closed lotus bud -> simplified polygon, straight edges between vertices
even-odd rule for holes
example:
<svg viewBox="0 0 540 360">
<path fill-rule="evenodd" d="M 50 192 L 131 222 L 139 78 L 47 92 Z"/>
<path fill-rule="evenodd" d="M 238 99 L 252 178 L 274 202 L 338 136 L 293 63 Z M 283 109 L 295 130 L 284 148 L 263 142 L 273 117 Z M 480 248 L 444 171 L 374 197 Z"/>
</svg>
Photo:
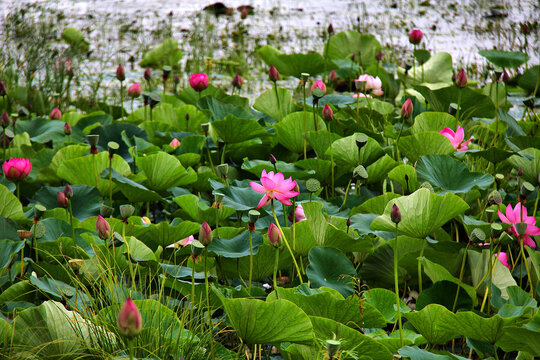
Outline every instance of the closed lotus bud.
<svg viewBox="0 0 540 360">
<path fill-rule="evenodd" d="M 272 154 L 270 154 L 269 156 L 269 160 L 273 166 L 274 165 L 278 162 L 277 161 L 276 157 Z M 540 176 L 539 177 L 540 179 Z"/>
<path fill-rule="evenodd" d="M 422 31 L 417 29 L 413 29 L 409 34 L 409 42 L 414 45 L 418 45 L 421 42 L 423 35 Z"/>
<path fill-rule="evenodd" d="M 68 207 L 68 200 L 64 193 L 62 192 L 57 192 L 57 203 L 59 207 L 66 208 Z"/>
<path fill-rule="evenodd" d="M 122 218 L 126 219 L 133 215 L 135 211 L 135 207 L 129 204 L 125 204 L 120 206 L 120 214 Z"/>
<path fill-rule="evenodd" d="M 200 92 L 204 90 L 208 87 L 209 83 L 209 81 L 208 77 L 206 73 L 197 73 L 191 75 L 189 80 L 190 84 L 190 85 L 195 91 Z"/>
<path fill-rule="evenodd" d="M 508 83 L 510 81 L 510 77 L 509 73 L 505 70 L 504 71 L 502 77 L 503 82 Z"/>
<path fill-rule="evenodd" d="M 332 24 L 330 23 L 328 26 L 327 31 L 329 35 L 332 35 L 334 33 L 334 29 Z"/>
<path fill-rule="evenodd" d="M 128 88 L 128 96 L 132 98 L 136 98 L 140 96 L 142 92 L 141 84 L 135 83 Z"/>
<path fill-rule="evenodd" d="M 8 111 L 4 111 L 0 117 L 0 124 L 2 128 L 6 128 L 10 125 L 11 121 L 10 122 L 9 114 L 6 112 Z"/>
<path fill-rule="evenodd" d="M 531 34 L 530 33 L 530 27 L 528 23 L 526 22 L 520 24 L 521 30 L 521 32 L 525 35 Z"/>
<path fill-rule="evenodd" d="M 315 89 L 319 89 L 322 90 L 324 96 L 324 93 L 326 93 L 326 87 L 323 81 L 319 80 L 315 80 L 311 88 L 312 93 Z"/>
<path fill-rule="evenodd" d="M 110 236 L 111 228 L 108 222 L 100 215 L 98 215 L 96 225 L 97 232 L 99 237 L 103 240 L 107 240 Z"/>
<path fill-rule="evenodd" d="M 173 139 L 170 143 L 169 145 L 173 148 L 175 149 L 179 147 L 181 144 L 181 143 L 177 138 L 173 138 Z"/>
<path fill-rule="evenodd" d="M 383 53 L 380 49 L 376 54 L 375 57 L 377 61 L 381 61 L 383 58 Z"/>
<path fill-rule="evenodd" d="M 278 227 L 273 223 L 271 223 L 268 229 L 268 239 L 271 244 L 276 247 L 280 247 L 281 243 L 281 233 Z"/>
<path fill-rule="evenodd" d="M 241 88 L 243 84 L 243 81 L 242 77 L 238 74 L 236 74 L 233 79 L 232 81 L 232 85 L 238 89 L 242 89 Z"/>
<path fill-rule="evenodd" d="M 50 115 L 50 119 L 53 120 L 60 120 L 62 118 L 62 114 L 60 110 L 58 108 L 54 108 L 51 112 Z"/>
<path fill-rule="evenodd" d="M 67 199 L 71 199 L 73 196 L 73 191 L 72 187 L 68 184 L 66 184 L 64 188 L 64 195 L 65 195 Z"/>
<path fill-rule="evenodd" d="M 333 83 L 337 81 L 338 79 L 338 78 L 337 74 L 335 70 L 332 70 L 329 75 L 329 79 L 328 77 L 329 82 Z"/>
<path fill-rule="evenodd" d="M 142 328 L 142 318 L 141 314 L 139 310 L 132 300 L 129 297 L 122 306 L 119 312 L 118 316 L 117 323 L 120 333 L 130 338 L 134 338 L 141 332 Z"/>
<path fill-rule="evenodd" d="M 64 134 L 67 135 L 71 135 L 72 133 L 72 128 L 70 124 L 66 122 L 64 125 Z"/>
<path fill-rule="evenodd" d="M 279 73 L 277 69 L 272 65 L 271 65 L 269 69 L 269 79 L 274 82 L 278 81 L 279 79 Z"/>
<path fill-rule="evenodd" d="M 146 81 L 150 81 L 152 76 L 152 72 L 151 67 L 150 69 L 149 67 L 145 69 L 144 74 L 144 78 Z"/>
<path fill-rule="evenodd" d="M 213 237 L 212 230 L 209 225 L 205 220 L 201 226 L 199 233 L 199 239 L 198 237 L 199 242 L 206 246 L 210 245 L 212 241 Z"/>
<path fill-rule="evenodd" d="M 0 81 L 0 97 L 5 97 L 7 94 L 7 88 L 4 82 Z"/>
<path fill-rule="evenodd" d="M 465 88 L 467 85 L 467 77 L 465 72 L 464 69 L 461 69 L 458 73 L 455 78 L 455 85 L 459 88 Z"/>
<path fill-rule="evenodd" d="M 242 8 L 241 13 L 240 15 L 241 19 L 246 19 L 249 13 L 249 8 L 245 6 L 245 7 Z"/>
<path fill-rule="evenodd" d="M 402 218 L 400 210 L 398 206 L 394 203 L 391 210 L 390 217 L 393 223 L 394 222 L 395 224 L 399 224 L 400 221 L 401 223 L 401 218 Z"/>
<path fill-rule="evenodd" d="M 327 104 L 325 104 L 322 114 L 325 121 L 330 122 L 333 118 L 333 112 L 329 105 Z"/>
<path fill-rule="evenodd" d="M 121 82 L 125 80 L 125 71 L 122 65 L 120 64 L 119 64 L 116 70 L 116 78 Z"/>
<path fill-rule="evenodd" d="M 413 106 L 412 102 L 410 98 L 408 98 L 403 105 L 401 110 L 401 114 L 402 118 L 407 119 L 408 119 L 412 116 L 413 110 Z"/>
</svg>

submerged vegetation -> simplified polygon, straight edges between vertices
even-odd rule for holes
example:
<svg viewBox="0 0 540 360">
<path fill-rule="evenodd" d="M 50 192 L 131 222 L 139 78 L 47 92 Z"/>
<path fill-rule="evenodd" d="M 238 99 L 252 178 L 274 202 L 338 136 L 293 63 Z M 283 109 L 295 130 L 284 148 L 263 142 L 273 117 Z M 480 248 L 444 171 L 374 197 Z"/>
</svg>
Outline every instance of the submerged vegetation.
<svg viewBox="0 0 540 360">
<path fill-rule="evenodd" d="M 0 55 L 0 110 L 2 169 L 0 180 L 0 359 L 394 359 L 532 359 L 540 357 L 540 254 L 537 250 L 540 156 L 538 101 L 540 84 L 537 23 L 524 22 L 513 36 L 519 44 L 516 48 L 480 50 L 483 66 L 457 64 L 448 52 L 429 52 L 424 45 L 429 29 L 401 29 L 408 46 L 399 49 L 358 25 L 341 31 L 324 26 L 321 49 L 288 52 L 281 48 L 279 34 L 266 42 L 251 38 L 245 20 L 257 13 L 249 5 L 233 9 L 215 4 L 194 18 L 199 30 L 177 37 L 171 22 L 163 22 L 155 34 L 156 46 L 139 36 L 135 22 L 118 33 L 142 43 L 129 51 L 129 61 L 119 61 L 115 51 L 93 41 L 88 29 L 62 25 L 63 13 L 35 8 L 11 10 L 2 25 L 3 51 Z M 215 36 L 217 16 L 230 18 L 229 37 Z"/>
</svg>

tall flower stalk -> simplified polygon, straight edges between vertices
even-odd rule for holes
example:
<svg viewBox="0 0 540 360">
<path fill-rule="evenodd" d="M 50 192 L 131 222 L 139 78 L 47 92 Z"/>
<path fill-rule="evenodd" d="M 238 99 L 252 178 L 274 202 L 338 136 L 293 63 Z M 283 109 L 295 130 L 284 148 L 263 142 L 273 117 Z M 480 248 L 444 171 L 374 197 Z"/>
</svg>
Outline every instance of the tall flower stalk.
<svg viewBox="0 0 540 360">
<path fill-rule="evenodd" d="M 398 226 L 401 219 L 401 214 L 399 209 L 397 205 L 393 203 L 393 205 L 390 215 L 392 222 L 396 223 L 395 232 L 394 257 L 394 276 L 395 290 L 397 313 L 397 319 L 399 326 L 400 344 L 403 348 L 403 341 L 402 324 L 400 304 L 399 288 L 398 265 Z"/>
</svg>

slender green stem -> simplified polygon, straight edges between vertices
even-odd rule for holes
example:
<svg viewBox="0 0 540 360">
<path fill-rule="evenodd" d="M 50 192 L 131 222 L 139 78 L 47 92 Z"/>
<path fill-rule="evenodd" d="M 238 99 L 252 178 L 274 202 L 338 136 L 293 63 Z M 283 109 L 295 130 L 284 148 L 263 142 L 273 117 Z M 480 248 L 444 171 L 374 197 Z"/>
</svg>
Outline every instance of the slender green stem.
<svg viewBox="0 0 540 360">
<path fill-rule="evenodd" d="M 124 109 L 123 104 L 124 100 L 124 96 L 123 81 L 120 81 L 120 99 L 121 115 L 122 121 L 124 118 Z"/>
<path fill-rule="evenodd" d="M 357 91 L 356 112 L 356 123 L 359 124 L 359 115 L 360 99 L 360 93 L 361 92 Z"/>
<path fill-rule="evenodd" d="M 396 224 L 395 236 L 394 253 L 394 272 L 395 292 L 396 298 L 397 314 L 397 318 L 399 325 L 400 347 L 403 347 L 403 341 L 402 324 L 400 304 L 399 288 L 398 265 L 398 224 Z"/>
<path fill-rule="evenodd" d="M 318 102 L 313 108 L 314 127 L 314 128 L 317 133 L 318 129 L 317 119 L 318 109 Z"/>
<path fill-rule="evenodd" d="M 224 164 L 225 162 L 225 157 L 226 147 L 226 143 L 223 144 L 221 159 L 221 164 Z"/>
<path fill-rule="evenodd" d="M 208 137 L 206 135 L 205 139 L 206 147 L 208 155 L 208 157 L 212 170 L 213 173 L 216 174 L 216 171 L 213 162 L 210 150 L 208 141 Z"/>
<path fill-rule="evenodd" d="M 536 217 L 537 210 L 540 196 L 540 186 L 537 190 L 537 194 L 534 206 L 534 209 L 532 215 L 534 217 Z"/>
<path fill-rule="evenodd" d="M 5 128 L 3 128 L 2 136 L 3 152 L 3 162 L 7 161 L 6 160 L 6 141 Z"/>
<path fill-rule="evenodd" d="M 20 185 L 18 181 L 16 181 L 16 188 L 17 198 L 20 202 Z"/>
<path fill-rule="evenodd" d="M 195 262 L 196 261 L 192 260 L 192 276 L 191 297 L 190 301 L 191 303 L 190 316 L 192 327 L 194 323 L 193 313 L 194 314 L 195 293 Z"/>
<path fill-rule="evenodd" d="M 282 235 L 283 242 L 284 242 L 291 256 L 297 272 L 301 284 L 303 284 L 303 280 L 301 274 L 300 269 L 290 246 L 282 229 L 280 225 L 274 209 L 273 200 L 271 202 L 271 207 L 273 216 L 276 223 Z"/>
<path fill-rule="evenodd" d="M 303 83 L 303 94 L 304 100 L 303 105 L 304 123 L 303 134 L 304 156 L 304 160 L 308 159 L 307 158 L 307 141 L 306 137 L 307 127 L 307 119 L 306 100 L 306 92 L 305 83 Z"/>
<path fill-rule="evenodd" d="M 461 106 L 462 93 L 462 89 L 460 87 L 458 90 L 458 101 L 457 105 L 456 120 L 459 121 Z"/>
<path fill-rule="evenodd" d="M 426 239 L 424 238 L 422 243 L 422 247 L 420 253 L 418 261 L 418 279 L 419 293 L 423 292 L 422 291 L 423 284 L 422 283 L 422 265 L 421 261 L 423 257 L 425 245 L 426 245 Z"/>
<path fill-rule="evenodd" d="M 207 264 L 208 251 L 207 247 L 205 247 L 204 256 L 204 265 L 205 281 L 206 301 L 208 317 L 208 324 L 210 328 L 212 330 L 211 313 L 210 308 L 209 289 L 208 273 Z"/>
<path fill-rule="evenodd" d="M 415 77 L 416 69 L 416 62 L 415 58 L 416 44 L 414 44 L 413 47 L 413 87 L 415 86 L 416 82 L 416 75 Z"/>
<path fill-rule="evenodd" d="M 277 273 L 279 265 L 279 248 L 276 248 L 275 260 L 274 264 L 273 277 L 274 290 L 277 289 L 277 284 L 278 286 L 277 279 Z M 277 297 L 277 293 L 276 291 L 276 295 Z"/>
<path fill-rule="evenodd" d="M 70 224 L 71 226 L 73 243 L 75 244 L 76 242 L 75 233 L 75 229 L 73 223 L 73 214 L 72 205 L 72 201 L 70 198 L 68 201 L 69 210 Z"/>
<path fill-rule="evenodd" d="M 95 185 L 97 189 L 98 187 L 98 176 L 97 171 L 96 158 L 95 160 L 96 154 L 92 154 L 93 172 L 94 170 Z"/>
<path fill-rule="evenodd" d="M 274 82 L 274 90 L 276 98 L 278 110 L 278 121 L 281 121 L 282 119 L 282 115 L 281 110 L 280 101 L 278 93 L 278 90 L 276 82 Z"/>
<path fill-rule="evenodd" d="M 520 239 L 520 250 L 522 258 L 522 260 L 525 265 L 526 270 L 527 274 L 528 282 L 529 282 L 531 298 L 534 299 L 534 290 L 530 273 L 529 267 L 526 256 L 525 256 L 523 240 L 524 239 Z M 520 274 L 521 276 L 521 271 Z"/>
<path fill-rule="evenodd" d="M 454 312 L 456 308 L 459 295 L 460 289 L 462 283 L 465 265 L 469 243 L 467 243 L 464 254 L 462 260 L 457 290 L 456 289 L 456 294 L 454 300 L 452 310 L 452 312 Z"/>
<path fill-rule="evenodd" d="M 130 360 L 133 360 L 134 358 L 134 356 L 133 341 L 131 338 L 129 341 L 128 339 L 129 347 L 129 356 Z"/>
<path fill-rule="evenodd" d="M 37 241 L 36 232 L 38 222 L 37 220 L 34 224 L 34 228 L 32 232 L 33 242 L 35 254 L 36 262 L 36 264 L 39 260 L 38 249 L 38 245 Z"/>
<path fill-rule="evenodd" d="M 112 196 L 112 157 L 109 156 L 109 206 L 113 207 Z"/>
<path fill-rule="evenodd" d="M 399 162 L 400 160 L 400 155 L 398 146 L 399 142 L 402 132 L 404 125 L 404 119 L 402 118 L 400 129 L 398 136 L 395 142 L 396 160 L 397 161 Z"/>
<path fill-rule="evenodd" d="M 252 231 L 249 231 L 249 236 L 250 254 L 250 263 L 249 282 L 249 294 L 251 297 L 252 279 L 253 261 L 253 250 L 252 235 Z"/>
<path fill-rule="evenodd" d="M 334 157 L 332 143 L 331 123 L 329 121 L 328 126 L 329 138 L 330 148 L 331 168 L 331 177 L 332 197 L 336 196 L 335 195 L 335 176 L 334 161 Z"/>
</svg>

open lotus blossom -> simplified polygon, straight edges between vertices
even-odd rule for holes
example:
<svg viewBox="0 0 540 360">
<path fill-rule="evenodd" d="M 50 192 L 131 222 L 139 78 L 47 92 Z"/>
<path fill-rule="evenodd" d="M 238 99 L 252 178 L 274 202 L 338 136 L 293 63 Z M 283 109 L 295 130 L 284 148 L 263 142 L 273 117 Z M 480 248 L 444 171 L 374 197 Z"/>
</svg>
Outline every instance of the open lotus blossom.
<svg viewBox="0 0 540 360">
<path fill-rule="evenodd" d="M 297 205 L 294 211 L 294 219 L 293 218 L 293 211 L 291 211 L 288 217 L 289 220 L 292 224 L 293 220 L 295 221 L 293 222 L 300 222 L 306 220 L 306 218 L 302 205 Z"/>
<path fill-rule="evenodd" d="M 191 244 L 195 239 L 193 235 L 190 235 L 190 236 L 176 242 L 172 244 L 167 246 L 167 248 L 175 248 L 186 247 L 186 246 Z"/>
<path fill-rule="evenodd" d="M 169 145 L 173 148 L 175 149 L 179 147 L 181 144 L 181 143 L 177 138 L 173 138 L 173 139 L 170 143 Z"/>
<path fill-rule="evenodd" d="M 513 209 L 509 203 L 506 209 L 506 214 L 504 214 L 500 211 L 498 211 L 499 218 L 503 223 L 510 224 L 513 226 L 506 231 L 518 237 L 520 236 L 516 228 L 516 224 L 521 223 L 527 224 L 525 233 L 521 235 L 523 239 L 523 244 L 531 247 L 536 249 L 536 245 L 534 241 L 530 236 L 540 235 L 540 228 L 535 226 L 536 222 L 536 218 L 533 216 L 527 216 L 527 211 L 526 207 L 522 204 L 518 203 Z"/>
<path fill-rule="evenodd" d="M 374 78 L 374 77 L 368 74 L 363 74 L 358 77 L 355 82 L 360 93 L 354 94 L 353 93 L 353 97 L 370 97 L 369 94 L 376 96 L 381 96 L 385 93 L 382 90 L 382 81 L 378 76 Z"/>
<path fill-rule="evenodd" d="M 8 180 L 14 181 L 18 181 L 22 180 L 27 177 L 30 172 L 32 168 L 32 164 L 29 159 L 23 158 L 13 158 L 3 163 L 2 168 L 4 174 Z"/>
<path fill-rule="evenodd" d="M 467 141 L 464 142 L 464 129 L 458 125 L 457 127 L 457 131 L 455 132 L 451 129 L 447 127 L 440 131 L 441 134 L 448 138 L 451 142 L 454 148 L 458 151 L 464 151 L 468 150 L 468 146 L 469 142 L 474 138 L 470 137 Z"/>
<path fill-rule="evenodd" d="M 495 255 L 495 256 L 502 264 L 503 265 L 509 269 L 511 269 L 510 265 L 508 263 L 507 256 L 506 252 L 501 252 L 497 255 L 499 256 Z"/>
<path fill-rule="evenodd" d="M 290 198 L 297 196 L 299 192 L 293 190 L 297 185 L 296 181 L 292 180 L 292 178 L 284 179 L 284 175 L 280 172 L 274 174 L 273 170 L 268 173 L 264 169 L 261 176 L 261 181 L 262 185 L 254 182 L 250 182 L 250 186 L 256 191 L 264 194 L 259 203 L 257 208 L 267 205 L 271 199 L 276 199 L 285 205 L 292 205 Z"/>
</svg>

